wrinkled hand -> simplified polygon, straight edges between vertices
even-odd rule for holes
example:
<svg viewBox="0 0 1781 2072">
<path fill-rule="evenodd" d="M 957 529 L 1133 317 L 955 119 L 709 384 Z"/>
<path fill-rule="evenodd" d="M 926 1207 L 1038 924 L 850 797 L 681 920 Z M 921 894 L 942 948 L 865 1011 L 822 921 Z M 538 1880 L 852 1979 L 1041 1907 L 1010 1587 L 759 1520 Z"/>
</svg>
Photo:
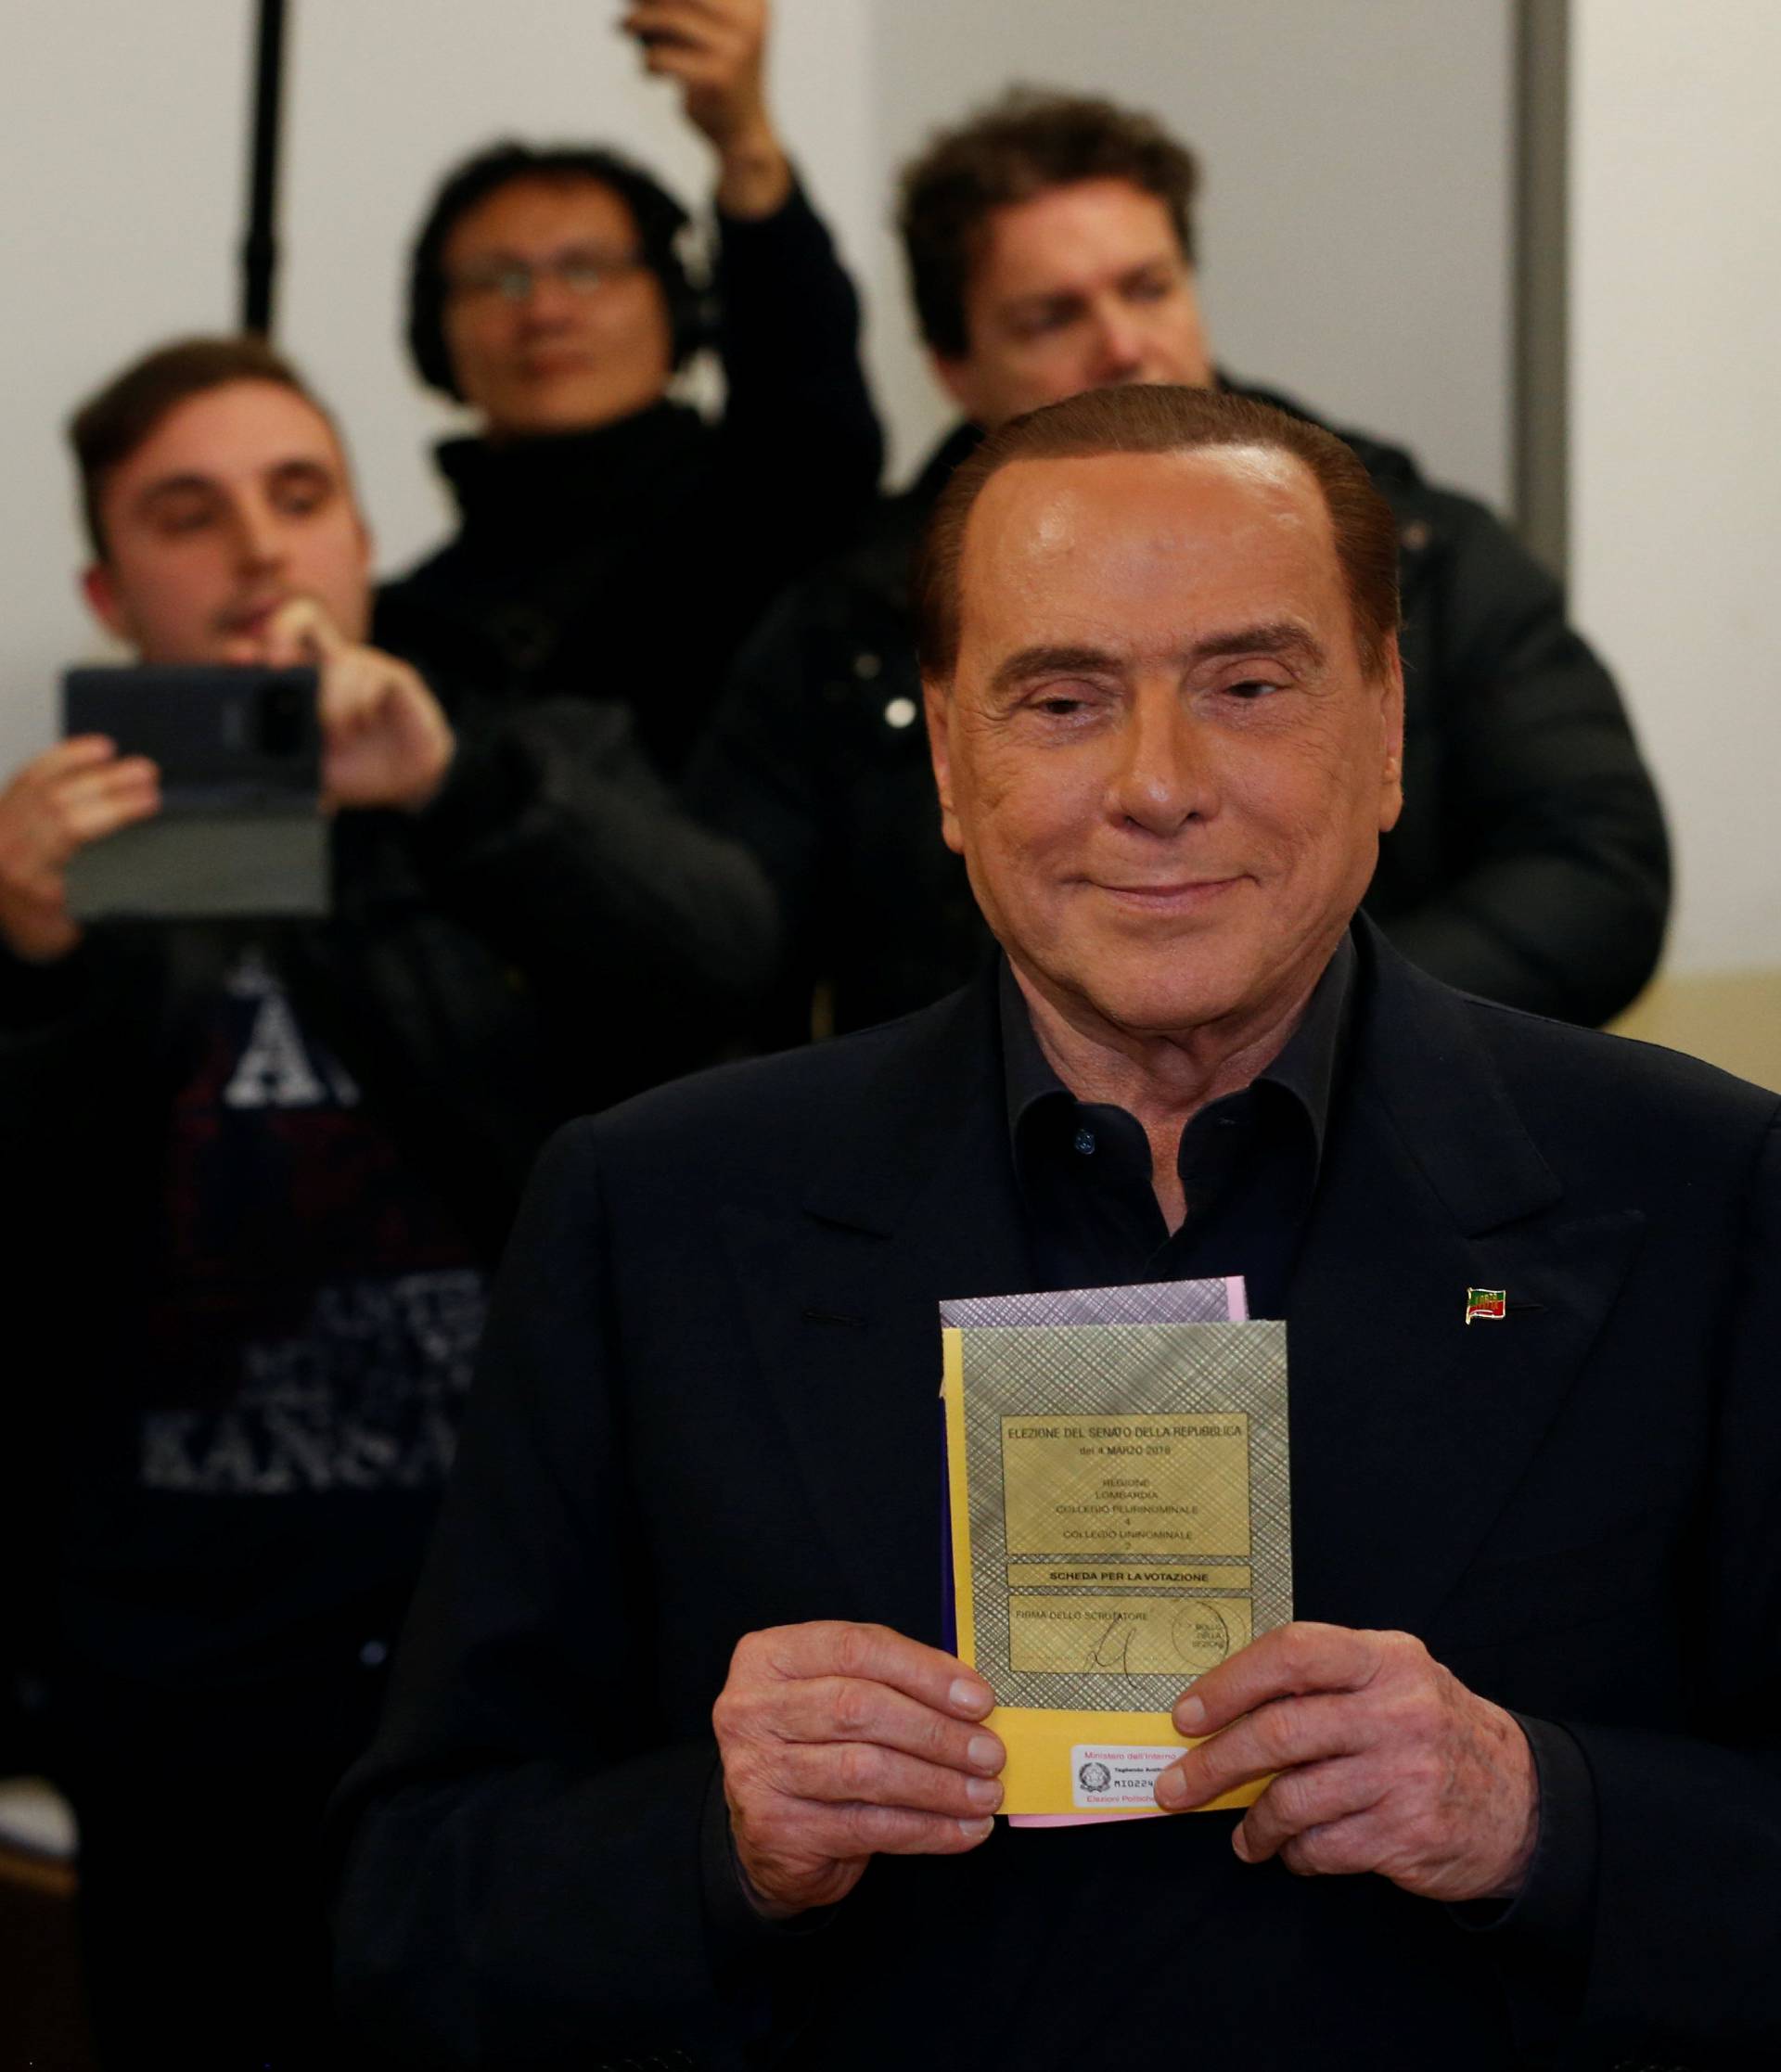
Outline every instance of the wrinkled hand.
<svg viewBox="0 0 1781 2072">
<path fill-rule="evenodd" d="M 773 212 L 790 191 L 790 173 L 767 108 L 763 72 L 769 14 L 766 0 L 634 0 L 620 26 L 641 45 L 647 71 L 679 83 L 687 119 L 706 135 L 721 156 L 718 204 L 731 215 L 758 216 Z"/>
<path fill-rule="evenodd" d="M 456 749 L 452 728 L 427 684 L 410 666 L 375 648 L 348 641 L 317 602 L 300 596 L 280 607 L 259 637 L 232 644 L 228 659 L 276 668 L 313 664 L 320 672 L 319 716 L 323 737 L 323 807 L 327 810 L 381 807 L 417 812 L 438 794 Z"/>
<path fill-rule="evenodd" d="M 1254 1863 L 1276 1855 L 1298 1875 L 1377 1873 L 1417 1895 L 1446 1902 L 1513 1896 L 1524 1883 L 1539 1823 L 1536 1772 L 1526 1737 L 1511 1715 L 1467 1689 L 1412 1636 L 1300 1622 L 1266 1633 L 1199 1680 L 1173 1710 L 1181 1733 L 1211 1735 L 1158 1778 L 1158 1801 L 1172 1810 L 1201 1804 L 1243 1782 L 1277 1772 L 1232 1837 L 1237 1855 Z"/>
<path fill-rule="evenodd" d="M 749 1634 L 739 1643 L 713 1713 L 737 1853 L 762 1911 L 781 1916 L 840 1900 L 856 1884 L 872 1854 L 961 1854 L 977 1846 L 991 1831 L 1003 1791 L 994 1780 L 1006 1757 L 999 1739 L 979 1724 L 994 1702 L 983 1681 L 952 1656 L 880 1626 L 816 1621 Z"/>
<path fill-rule="evenodd" d="M 51 963 L 70 954 L 80 942 L 82 930 L 67 911 L 65 873 L 68 863 L 80 849 L 122 827 L 152 816 L 160 808 L 160 778 L 156 765 L 146 757 L 120 757 L 113 741 L 89 735 L 66 740 L 23 766 L 0 793 L 0 935 L 16 956 L 32 963 Z"/>
</svg>

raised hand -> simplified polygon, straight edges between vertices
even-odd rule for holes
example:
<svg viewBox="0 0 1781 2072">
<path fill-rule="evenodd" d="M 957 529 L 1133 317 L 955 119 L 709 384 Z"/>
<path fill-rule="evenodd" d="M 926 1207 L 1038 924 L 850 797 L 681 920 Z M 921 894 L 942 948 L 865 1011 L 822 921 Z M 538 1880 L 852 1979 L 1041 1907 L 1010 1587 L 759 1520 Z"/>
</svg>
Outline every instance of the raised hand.
<svg viewBox="0 0 1781 2072">
<path fill-rule="evenodd" d="M 620 25 L 641 45 L 647 71 L 679 83 L 686 116 L 710 140 L 720 157 L 719 204 L 728 214 L 763 216 L 778 209 L 790 190 L 791 174 L 768 111 L 763 72 L 768 23 L 767 0 L 634 0 Z"/>
<path fill-rule="evenodd" d="M 816 1621 L 749 1634 L 738 1644 L 713 1716 L 737 1857 L 762 1911 L 781 1916 L 837 1901 L 852 1889 L 873 1854 L 962 1854 L 988 1836 L 1003 1793 L 996 1777 L 1006 1757 L 998 1738 L 980 1724 L 994 1702 L 987 1684 L 955 1658 L 880 1626 Z"/>
</svg>

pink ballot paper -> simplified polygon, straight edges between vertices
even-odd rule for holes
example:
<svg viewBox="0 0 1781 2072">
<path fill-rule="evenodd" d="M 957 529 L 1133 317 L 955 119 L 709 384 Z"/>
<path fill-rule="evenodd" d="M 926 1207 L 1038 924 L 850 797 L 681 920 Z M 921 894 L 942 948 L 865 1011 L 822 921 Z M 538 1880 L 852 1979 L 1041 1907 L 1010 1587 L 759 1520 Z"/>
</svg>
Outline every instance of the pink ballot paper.
<svg viewBox="0 0 1781 2072">
<path fill-rule="evenodd" d="M 1014 1825 L 1053 1825 L 1156 1815 L 1154 1778 L 1191 1743 L 1174 1731 L 1169 1708 L 1198 1675 L 1291 1613 L 1284 1325 L 1249 1322 L 1243 1281 L 1233 1278 L 952 1301 L 941 1304 L 948 1521 L 945 1620 L 954 1649 L 989 1681 L 999 1701 L 990 1722 L 1007 1746 L 1004 1809 Z M 1259 1784 L 1218 1802 L 1249 1803 Z"/>
</svg>

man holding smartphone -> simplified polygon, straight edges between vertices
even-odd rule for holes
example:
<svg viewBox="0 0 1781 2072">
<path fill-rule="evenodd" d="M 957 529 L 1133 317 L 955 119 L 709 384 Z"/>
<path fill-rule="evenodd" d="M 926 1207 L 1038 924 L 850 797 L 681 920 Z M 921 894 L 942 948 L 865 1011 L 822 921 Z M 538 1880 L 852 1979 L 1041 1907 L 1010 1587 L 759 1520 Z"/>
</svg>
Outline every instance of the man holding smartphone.
<svg viewBox="0 0 1781 2072">
<path fill-rule="evenodd" d="M 64 1784 L 81 1820 L 83 1932 L 95 2022 L 108 2064 L 330 2064 L 315 1828 L 328 1788 L 365 1738 L 454 1441 L 492 1264 L 531 1154 L 556 1121 L 671 1072 L 717 1040 L 769 954 L 770 904 L 752 863 L 676 815 L 610 706 L 505 708 L 497 687 L 446 684 L 371 644 L 370 544 L 337 430 L 291 369 L 257 340 L 215 339 L 165 347 L 115 379 L 71 426 L 96 557 L 83 581 L 92 608 L 145 662 L 315 668 L 335 900 L 327 920 L 83 924 L 69 911 L 67 867 L 84 849 L 160 811 L 160 773 L 95 735 L 62 741 L 0 787 L 0 1151 L 15 1288 L 9 1457 L 31 1484 L 5 1511 L 55 1581 L 32 1634 L 7 1646 L 47 1692 L 37 1759 Z"/>
<path fill-rule="evenodd" d="M 96 499 L 88 499 L 97 556 L 82 581 L 94 614 L 144 662 L 170 665 L 312 663 L 318 666 L 327 762 L 325 804 L 417 811 L 436 796 L 455 748 L 452 727 L 424 681 L 407 665 L 368 646 L 367 538 L 332 429 L 297 390 L 270 380 L 238 380 L 204 396 L 175 428 L 107 467 L 112 511 L 102 531 Z M 74 949 L 81 934 L 68 909 L 62 874 L 78 850 L 157 813 L 160 773 L 143 757 L 120 755 L 107 738 L 84 735 L 63 741 L 20 770 L 0 799 L 0 927 L 14 953 L 34 964 L 56 960 Z M 94 441 L 102 450 L 118 436 L 101 420 Z"/>
</svg>

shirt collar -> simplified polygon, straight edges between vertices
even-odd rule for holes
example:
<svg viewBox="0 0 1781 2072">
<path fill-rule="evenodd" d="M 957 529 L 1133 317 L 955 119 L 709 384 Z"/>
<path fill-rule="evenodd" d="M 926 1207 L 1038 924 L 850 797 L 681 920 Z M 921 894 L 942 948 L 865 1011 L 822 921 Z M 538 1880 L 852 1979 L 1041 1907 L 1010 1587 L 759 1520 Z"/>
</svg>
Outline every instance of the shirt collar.
<svg viewBox="0 0 1781 2072">
<path fill-rule="evenodd" d="M 1299 1021 L 1281 1051 L 1251 1083 L 1274 1085 L 1291 1096 L 1303 1111 L 1312 1129 L 1316 1166 L 1320 1168 L 1330 1106 L 1351 1017 L 1357 960 L 1352 932 L 1344 934 L 1326 966 Z M 1023 1119 L 1040 1102 L 1057 1094 L 1075 1101 L 1043 1053 L 1028 1005 L 1005 953 L 999 966 L 999 1012 L 1008 1129 L 1018 1160 Z"/>
</svg>

